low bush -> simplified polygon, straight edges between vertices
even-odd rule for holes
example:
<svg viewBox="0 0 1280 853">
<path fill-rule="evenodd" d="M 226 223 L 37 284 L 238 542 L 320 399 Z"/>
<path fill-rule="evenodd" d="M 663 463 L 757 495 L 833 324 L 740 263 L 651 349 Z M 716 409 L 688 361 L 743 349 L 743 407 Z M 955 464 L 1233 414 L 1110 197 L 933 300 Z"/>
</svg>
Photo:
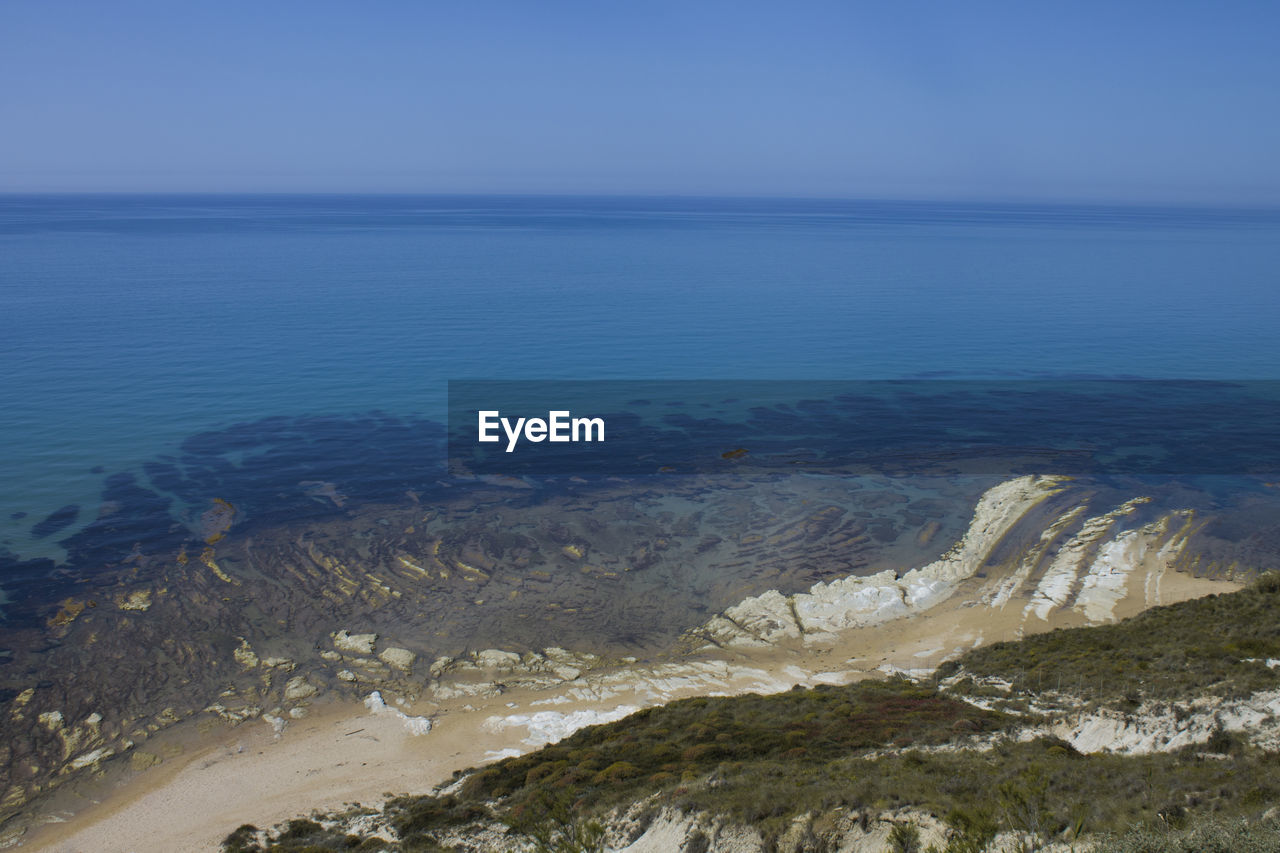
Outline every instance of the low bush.
<svg viewBox="0 0 1280 853">
<path fill-rule="evenodd" d="M 1088 699 L 1132 706 L 1144 699 L 1182 700 L 1208 695 L 1233 698 L 1280 687 L 1280 670 L 1266 666 L 1266 659 L 1280 658 L 1280 572 L 1267 574 L 1244 590 L 1153 608 L 1117 624 L 1058 630 L 972 650 L 956 661 L 952 673 L 962 670 L 972 677 L 997 677 L 1011 682 L 1015 691 L 1025 693 L 1060 691 Z M 990 690 L 980 691 L 975 682 L 962 680 L 954 689 L 966 695 L 988 695 Z"/>
</svg>

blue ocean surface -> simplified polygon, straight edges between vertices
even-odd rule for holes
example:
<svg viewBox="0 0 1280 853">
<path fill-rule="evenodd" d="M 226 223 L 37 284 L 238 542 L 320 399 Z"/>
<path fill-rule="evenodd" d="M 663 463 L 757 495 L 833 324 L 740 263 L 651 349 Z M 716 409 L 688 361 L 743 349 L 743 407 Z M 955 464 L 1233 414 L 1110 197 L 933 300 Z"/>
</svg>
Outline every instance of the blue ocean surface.
<svg viewBox="0 0 1280 853">
<path fill-rule="evenodd" d="M 67 557 L 60 541 L 97 517 L 108 477 L 130 471 L 164 494 L 164 465 L 199 435 L 265 419 L 341 419 L 378 411 L 385 417 L 443 420 L 449 379 L 821 379 L 1106 377 L 1280 379 L 1280 211 L 989 204 L 627 198 L 255 196 L 10 196 L 0 198 L 0 550 L 25 559 Z M 360 471 L 362 458 L 334 459 L 345 471 Z"/>
</svg>

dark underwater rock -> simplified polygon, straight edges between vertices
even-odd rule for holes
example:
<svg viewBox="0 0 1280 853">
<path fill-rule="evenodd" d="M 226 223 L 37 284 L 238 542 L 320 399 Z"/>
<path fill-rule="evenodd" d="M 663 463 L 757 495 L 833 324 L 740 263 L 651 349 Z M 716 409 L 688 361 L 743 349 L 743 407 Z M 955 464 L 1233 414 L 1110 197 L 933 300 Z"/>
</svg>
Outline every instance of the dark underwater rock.
<svg viewBox="0 0 1280 853">
<path fill-rule="evenodd" d="M 43 539 L 61 531 L 74 523 L 80 515 L 80 506 L 76 504 L 69 504 L 55 511 L 32 527 L 31 534 L 32 539 Z"/>
</svg>

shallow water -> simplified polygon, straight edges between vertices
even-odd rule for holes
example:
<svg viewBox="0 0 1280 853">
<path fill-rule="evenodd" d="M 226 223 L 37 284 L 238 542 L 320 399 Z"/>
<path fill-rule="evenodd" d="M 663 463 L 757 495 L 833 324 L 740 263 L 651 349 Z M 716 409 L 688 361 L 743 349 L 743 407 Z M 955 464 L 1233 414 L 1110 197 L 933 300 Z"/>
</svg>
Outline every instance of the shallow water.
<svg viewBox="0 0 1280 853">
<path fill-rule="evenodd" d="M 910 376 L 1134 375 L 1147 377 L 1274 378 L 1280 375 L 1280 341 L 1273 333 L 1280 297 L 1273 285 L 1280 262 L 1280 214 L 1258 211 L 734 200 L 390 197 L 5 197 L 0 198 L 0 384 L 5 406 L 0 416 L 0 546 L 25 558 L 67 559 L 62 540 L 97 517 L 108 477 L 126 475 L 162 491 L 150 474 L 196 437 L 273 417 L 345 420 L 377 411 L 395 418 L 443 420 L 445 380 L 463 378 L 892 378 Z M 44 519 L 73 504 L 81 509 L 66 528 L 40 536 Z M 311 470 L 296 479 L 333 480 L 341 473 Z M 330 466 L 361 467 L 361 458 L 330 458 Z M 192 511 L 178 500 L 171 515 Z"/>
</svg>

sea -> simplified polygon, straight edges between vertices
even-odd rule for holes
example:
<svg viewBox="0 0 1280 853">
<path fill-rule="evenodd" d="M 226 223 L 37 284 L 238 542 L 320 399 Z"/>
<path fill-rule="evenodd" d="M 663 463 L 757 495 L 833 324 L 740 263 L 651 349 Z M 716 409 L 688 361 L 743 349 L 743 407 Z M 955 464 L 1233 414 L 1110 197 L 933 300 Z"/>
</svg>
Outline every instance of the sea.
<svg viewBox="0 0 1280 853">
<path fill-rule="evenodd" d="M 2 195 L 0 213 L 0 554 L 26 577 L 94 557 L 73 538 L 120 505 L 141 514 L 116 534 L 137 549 L 173 533 L 165 518 L 190 521 L 210 495 L 183 494 L 198 468 L 205 486 L 252 458 L 257 485 L 312 483 L 340 482 L 346 496 L 376 498 L 389 469 L 430 481 L 440 448 L 421 439 L 444 420 L 450 380 L 927 380 L 1106 378 L 1225 380 L 1280 380 L 1280 210 L 1116 205 L 623 197 L 260 195 Z M 280 521 L 298 507 L 279 505 Z"/>
</svg>

